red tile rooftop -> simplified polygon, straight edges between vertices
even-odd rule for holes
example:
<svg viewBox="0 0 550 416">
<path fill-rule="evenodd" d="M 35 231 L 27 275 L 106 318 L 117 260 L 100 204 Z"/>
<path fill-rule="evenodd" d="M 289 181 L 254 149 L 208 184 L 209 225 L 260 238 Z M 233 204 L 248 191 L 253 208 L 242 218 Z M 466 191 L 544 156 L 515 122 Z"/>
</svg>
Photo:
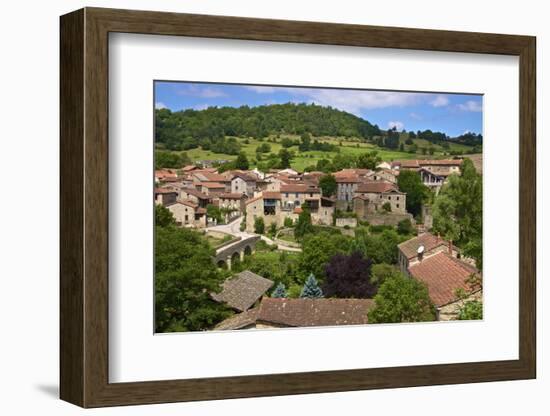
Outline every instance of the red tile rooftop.
<svg viewBox="0 0 550 416">
<path fill-rule="evenodd" d="M 427 285 L 430 297 L 433 303 L 438 307 L 444 306 L 457 300 L 456 289 L 463 289 L 467 293 L 471 293 L 472 289 L 466 280 L 474 274 L 479 275 L 479 271 L 470 265 L 459 260 L 451 256 L 445 252 L 438 252 L 438 253 L 424 258 L 423 260 L 410 266 L 408 270 L 411 276 Z"/>
</svg>

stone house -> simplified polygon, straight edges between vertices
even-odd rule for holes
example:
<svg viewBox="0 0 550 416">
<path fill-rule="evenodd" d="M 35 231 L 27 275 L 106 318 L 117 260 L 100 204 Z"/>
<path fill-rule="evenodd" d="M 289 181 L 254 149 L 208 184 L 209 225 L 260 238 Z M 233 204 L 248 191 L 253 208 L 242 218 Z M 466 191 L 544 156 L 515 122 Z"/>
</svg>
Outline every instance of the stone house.
<svg viewBox="0 0 550 416">
<path fill-rule="evenodd" d="M 200 182 L 195 184 L 195 187 L 199 190 L 206 195 L 210 195 L 219 193 L 223 193 L 226 191 L 226 187 L 223 183 L 215 182 Z"/>
<path fill-rule="evenodd" d="M 408 274 L 412 277 L 426 284 L 430 298 L 436 307 L 438 320 L 452 320 L 457 318 L 460 309 L 466 300 L 481 300 L 482 296 L 481 291 L 481 276 L 479 271 L 475 267 L 456 258 L 451 255 L 446 251 L 440 251 L 435 253 L 423 256 L 420 260 L 410 265 L 408 269 Z M 468 295 L 466 299 L 461 298 L 457 292 L 459 290 Z"/>
<path fill-rule="evenodd" d="M 459 256 L 459 249 L 453 245 L 451 241 L 445 240 L 440 237 L 427 232 L 426 232 L 404 242 L 398 245 L 398 262 L 401 272 L 406 275 L 409 275 L 408 270 L 410 266 L 419 262 L 425 257 L 441 252 L 446 252 L 455 258 Z"/>
<path fill-rule="evenodd" d="M 423 183 L 426 186 L 431 190 L 438 193 L 441 187 L 445 181 L 447 176 L 443 175 L 437 174 L 426 168 L 418 168 L 418 172 Z"/>
<path fill-rule="evenodd" d="M 206 209 L 198 206 L 198 204 L 188 200 L 179 200 L 167 207 L 172 212 L 177 224 L 183 227 L 203 228 L 206 227 Z"/>
<path fill-rule="evenodd" d="M 212 197 L 207 195 L 200 191 L 196 189 L 192 188 L 181 188 L 179 194 L 179 200 L 188 200 L 198 205 L 199 207 L 206 208 L 208 204 L 212 204 Z"/>
<path fill-rule="evenodd" d="M 366 181 L 357 185 L 353 198 L 353 206 L 354 210 L 360 218 L 365 218 L 366 215 L 382 211 L 385 204 L 389 203 L 391 207 L 391 212 L 397 214 L 406 214 L 406 194 L 399 191 L 395 185 L 391 183 L 383 181 Z"/>
<path fill-rule="evenodd" d="M 211 296 L 216 302 L 224 303 L 231 308 L 237 311 L 242 312 L 247 310 L 254 306 L 259 299 L 272 287 L 274 282 L 256 274 L 248 270 L 246 270 L 226 280 L 222 285 L 222 290 L 218 293 L 212 293 Z"/>
<path fill-rule="evenodd" d="M 321 191 L 318 187 L 302 183 L 295 183 L 291 184 L 283 184 L 280 186 L 280 190 L 282 205 L 282 209 L 289 210 L 293 210 L 295 207 L 299 207 L 303 205 L 308 205 L 312 211 L 318 209 L 320 204 Z"/>
<path fill-rule="evenodd" d="M 176 171 L 177 170 L 173 169 L 163 168 L 165 169 L 161 169 L 155 170 L 154 174 L 155 180 L 156 183 L 160 182 L 164 182 L 170 179 L 177 179 L 178 176 Z"/>
<path fill-rule="evenodd" d="M 231 173 L 229 181 L 230 187 L 229 193 L 239 193 L 248 195 L 249 197 L 253 197 L 256 186 L 257 178 L 251 174 L 246 173 L 242 172 L 238 172 L 234 173 Z"/>
<path fill-rule="evenodd" d="M 170 205 L 176 202 L 178 196 L 178 192 L 174 190 L 166 188 L 156 188 L 154 192 L 154 196 L 155 204 L 161 205 L 165 206 Z"/>
<path fill-rule="evenodd" d="M 351 204 L 356 190 L 361 181 L 357 175 L 344 176 L 340 175 L 335 175 L 337 185 L 336 198 L 338 202 L 337 206 L 340 208 L 345 208 Z"/>
<path fill-rule="evenodd" d="M 248 198 L 245 194 L 221 193 L 214 196 L 214 202 L 218 201 L 217 203 L 218 207 L 228 209 L 232 209 L 244 215 L 246 207 L 245 203 Z"/>
<path fill-rule="evenodd" d="M 398 171 L 394 171 L 389 169 L 382 169 L 373 173 L 369 178 L 375 181 L 385 181 L 391 183 L 396 184 L 397 182 Z"/>
</svg>

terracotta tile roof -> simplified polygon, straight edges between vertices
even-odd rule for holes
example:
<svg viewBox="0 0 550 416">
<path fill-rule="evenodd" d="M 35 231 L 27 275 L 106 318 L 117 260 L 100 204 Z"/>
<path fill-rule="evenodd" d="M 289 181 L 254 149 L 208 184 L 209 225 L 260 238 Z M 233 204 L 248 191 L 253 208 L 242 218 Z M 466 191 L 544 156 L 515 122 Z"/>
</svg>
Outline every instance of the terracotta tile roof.
<svg viewBox="0 0 550 416">
<path fill-rule="evenodd" d="M 247 182 L 254 182 L 258 180 L 257 176 L 255 174 L 247 172 L 241 171 L 231 171 L 228 179 L 231 180 L 235 178 L 235 177 L 239 177 L 240 178 Z"/>
<path fill-rule="evenodd" d="M 262 194 L 263 199 L 281 199 L 281 193 L 279 192 L 273 192 L 264 191 Z"/>
<path fill-rule="evenodd" d="M 193 207 L 191 208 L 197 209 L 198 207 L 199 206 L 195 203 L 191 201 L 187 200 L 177 200 L 176 203 L 177 203 L 188 206 L 189 207 Z"/>
<path fill-rule="evenodd" d="M 262 297 L 273 284 L 273 281 L 269 280 L 247 270 L 239 273 L 235 276 L 225 281 L 222 285 L 222 292 L 211 294 L 212 298 L 218 302 L 226 303 L 232 308 L 241 311 L 248 310 L 256 301 Z"/>
<path fill-rule="evenodd" d="M 196 209 L 196 214 L 206 214 L 207 212 L 206 208 L 200 207 Z"/>
<path fill-rule="evenodd" d="M 192 170 L 191 175 L 197 179 L 202 182 L 226 182 L 229 180 L 223 175 L 218 173 L 206 171 L 204 170 L 196 170 L 198 171 L 193 171 Z"/>
<path fill-rule="evenodd" d="M 160 178 L 166 178 L 170 177 L 175 178 L 177 177 L 177 174 L 175 170 L 173 169 L 157 169 L 159 170 L 155 170 L 155 177 Z"/>
<path fill-rule="evenodd" d="M 430 297 L 435 305 L 439 307 L 453 302 L 457 300 L 456 289 L 462 288 L 468 293 L 472 291 L 470 285 L 465 281 L 473 274 L 479 274 L 479 271 L 472 266 L 457 259 L 444 252 L 440 252 L 426 257 L 421 261 L 410 266 L 408 270 L 411 275 L 418 280 L 423 282 L 427 285 Z"/>
<path fill-rule="evenodd" d="M 396 191 L 399 192 L 397 188 L 394 184 L 388 182 L 378 181 L 366 181 L 360 184 L 359 184 L 355 192 L 358 193 L 384 193 L 392 191 Z"/>
<path fill-rule="evenodd" d="M 307 184 L 299 183 L 294 183 L 292 184 L 281 184 L 280 189 L 281 193 L 320 193 L 320 189 L 318 187 L 312 186 L 308 186 Z"/>
<path fill-rule="evenodd" d="M 192 188 L 182 188 L 181 191 L 194 196 L 200 199 L 210 199 L 210 197 L 196 189 Z"/>
<path fill-rule="evenodd" d="M 213 188 L 215 189 L 220 188 L 224 188 L 225 190 L 225 185 L 221 183 L 217 182 L 200 182 L 200 186 L 202 186 L 208 188 Z"/>
<path fill-rule="evenodd" d="M 329 298 L 310 299 L 302 298 L 297 299 L 275 298 L 263 298 L 261 302 L 257 316 L 257 322 L 262 322 L 285 326 L 294 327 L 324 326 L 341 325 L 366 324 L 368 321 L 367 314 L 369 310 L 374 304 L 374 300 L 370 299 L 341 299 Z"/>
<path fill-rule="evenodd" d="M 255 324 L 258 311 L 258 308 L 254 308 L 234 315 L 228 318 L 215 326 L 214 330 L 232 330 L 245 329 L 248 327 L 253 327 Z"/>
<path fill-rule="evenodd" d="M 154 193 L 157 194 L 177 194 L 178 192 L 174 190 L 166 188 L 155 188 Z"/>
<path fill-rule="evenodd" d="M 401 160 L 392 162 L 392 166 L 400 166 L 403 168 L 418 168 L 424 166 L 461 166 L 464 160 L 460 159 L 424 159 L 422 160 Z"/>
<path fill-rule="evenodd" d="M 183 172 L 187 172 L 201 169 L 195 165 L 186 165 L 188 166 L 184 166 L 182 169 Z"/>
<path fill-rule="evenodd" d="M 448 246 L 449 242 L 441 238 L 430 233 L 423 233 L 423 234 L 408 240 L 398 245 L 398 248 L 407 259 L 415 258 L 418 254 L 417 251 L 420 246 L 424 246 L 424 253 L 427 254 L 432 250 L 440 246 Z M 457 248 L 453 246 L 453 248 Z"/>
<path fill-rule="evenodd" d="M 238 193 L 220 193 L 215 196 L 221 199 L 239 199 L 246 198 L 248 197 L 244 194 Z"/>
</svg>

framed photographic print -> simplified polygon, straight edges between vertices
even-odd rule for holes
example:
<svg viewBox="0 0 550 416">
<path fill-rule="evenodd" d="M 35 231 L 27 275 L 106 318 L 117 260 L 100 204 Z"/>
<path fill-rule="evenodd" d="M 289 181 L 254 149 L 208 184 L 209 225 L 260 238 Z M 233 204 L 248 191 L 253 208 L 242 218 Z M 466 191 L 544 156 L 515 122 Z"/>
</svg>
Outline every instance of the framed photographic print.
<svg viewBox="0 0 550 416">
<path fill-rule="evenodd" d="M 535 288 L 535 159 L 535 37 L 88 8 L 61 17 L 61 399 L 85 407 L 92 407 L 523 379 L 536 377 Z"/>
</svg>

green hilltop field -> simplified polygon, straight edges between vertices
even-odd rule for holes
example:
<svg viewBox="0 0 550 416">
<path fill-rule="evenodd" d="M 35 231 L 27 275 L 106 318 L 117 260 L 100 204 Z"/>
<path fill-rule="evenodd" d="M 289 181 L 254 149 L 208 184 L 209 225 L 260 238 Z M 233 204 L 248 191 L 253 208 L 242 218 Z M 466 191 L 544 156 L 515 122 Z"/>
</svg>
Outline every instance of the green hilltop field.
<svg viewBox="0 0 550 416">
<path fill-rule="evenodd" d="M 386 162 L 398 159 L 441 158 L 481 152 L 481 136 L 472 135 L 450 138 L 444 134 L 428 130 L 424 132 L 386 131 L 357 116 L 332 108 L 309 104 L 277 104 L 255 107 L 213 107 L 203 110 L 188 110 L 175 112 L 165 109 L 155 110 L 155 139 L 156 149 L 166 151 L 175 156 L 174 160 L 184 160 L 191 163 L 203 160 L 219 160 L 234 161 L 240 153 L 246 155 L 250 168 L 282 167 L 274 162 L 283 148 L 291 153 L 290 166 L 299 171 L 315 169 L 321 159 L 332 160 L 336 157 L 355 157 L 368 152 L 377 151 L 377 156 Z M 313 145 L 303 146 L 304 139 Z M 258 152 L 259 146 L 264 149 Z"/>
</svg>

